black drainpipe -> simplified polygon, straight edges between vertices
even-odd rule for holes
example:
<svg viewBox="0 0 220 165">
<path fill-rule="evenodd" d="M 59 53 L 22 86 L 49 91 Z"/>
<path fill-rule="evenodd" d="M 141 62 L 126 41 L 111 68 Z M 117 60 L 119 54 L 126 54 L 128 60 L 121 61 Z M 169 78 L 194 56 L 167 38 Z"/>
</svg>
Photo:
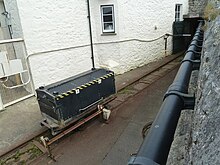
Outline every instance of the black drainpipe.
<svg viewBox="0 0 220 165">
<path fill-rule="evenodd" d="M 93 43 L 92 30 L 91 21 L 90 6 L 89 0 L 87 0 L 87 4 L 88 14 L 89 25 L 90 37 L 91 51 L 92 66 L 92 70 L 96 69 L 95 68 L 94 56 Z"/>
<path fill-rule="evenodd" d="M 156 118 L 154 121 L 148 134 L 144 140 L 136 156 L 132 157 L 127 165 L 165 165 L 166 163 L 169 152 L 174 136 L 176 128 L 181 112 L 181 110 L 186 109 L 193 109 L 195 102 L 195 97 L 188 94 L 188 87 L 192 71 L 199 68 L 200 64 L 200 60 L 198 60 L 200 56 L 202 48 L 203 32 L 201 28 L 203 23 L 204 22 L 200 22 L 196 32 L 192 41 L 186 53 L 181 65 L 175 78 L 164 97 L 164 101 Z"/>
</svg>

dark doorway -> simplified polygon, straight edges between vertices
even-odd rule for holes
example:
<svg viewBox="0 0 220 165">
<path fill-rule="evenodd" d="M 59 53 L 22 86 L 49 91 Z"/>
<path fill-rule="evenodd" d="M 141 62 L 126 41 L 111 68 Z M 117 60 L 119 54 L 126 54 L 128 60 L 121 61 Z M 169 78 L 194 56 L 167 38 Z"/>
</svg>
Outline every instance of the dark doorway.
<svg viewBox="0 0 220 165">
<path fill-rule="evenodd" d="M 199 20 L 203 20 L 200 18 L 184 18 L 184 21 L 178 21 L 173 23 L 173 53 L 177 53 L 186 50 L 191 41 L 194 34 L 199 23 Z"/>
<path fill-rule="evenodd" d="M 178 22 L 174 22 L 173 25 L 173 36 L 174 34 L 173 39 L 173 52 L 174 54 L 184 50 L 185 49 L 185 45 L 184 40 L 182 36 L 184 34 L 185 22 L 183 21 L 176 21 Z"/>
</svg>

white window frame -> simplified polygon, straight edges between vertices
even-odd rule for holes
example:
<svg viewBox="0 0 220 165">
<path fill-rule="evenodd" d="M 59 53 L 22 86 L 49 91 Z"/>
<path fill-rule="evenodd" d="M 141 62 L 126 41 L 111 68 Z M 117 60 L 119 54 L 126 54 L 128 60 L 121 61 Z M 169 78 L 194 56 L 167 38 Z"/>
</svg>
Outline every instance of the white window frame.
<svg viewBox="0 0 220 165">
<path fill-rule="evenodd" d="M 175 22 L 178 22 L 183 20 L 182 12 L 183 8 L 182 6 L 184 5 L 180 4 L 176 4 L 175 7 Z"/>
<path fill-rule="evenodd" d="M 115 33 L 115 22 L 114 9 L 114 5 L 110 4 L 112 5 L 101 5 L 101 17 L 102 31 L 104 33 Z M 103 9 L 106 8 L 106 7 L 110 8 L 108 7 L 112 8 L 112 14 L 105 14 L 103 13 Z M 106 16 L 107 15 L 112 15 L 112 22 L 104 22 L 104 16 Z M 105 29 L 104 24 L 106 23 L 112 23 L 113 25 L 112 29 Z"/>
</svg>

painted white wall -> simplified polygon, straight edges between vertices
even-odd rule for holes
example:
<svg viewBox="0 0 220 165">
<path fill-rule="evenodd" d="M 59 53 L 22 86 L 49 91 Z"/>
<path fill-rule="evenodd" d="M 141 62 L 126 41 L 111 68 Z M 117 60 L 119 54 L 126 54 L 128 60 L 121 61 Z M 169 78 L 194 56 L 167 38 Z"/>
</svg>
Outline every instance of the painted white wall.
<svg viewBox="0 0 220 165">
<path fill-rule="evenodd" d="M 74 49 L 64 49 L 75 46 L 86 45 L 90 43 L 86 1 L 72 0 L 67 0 L 63 1 L 57 0 L 28 0 L 30 1 L 17 0 L 18 9 L 22 28 L 23 36 L 25 40 L 28 54 L 30 58 L 31 69 L 35 88 L 55 82 L 74 75 L 89 69 L 92 67 L 90 58 L 91 54 L 90 50 L 90 46 Z M 93 36 L 94 43 L 101 43 L 118 41 L 128 39 L 134 39 L 151 40 L 167 33 L 172 33 L 172 25 L 175 15 L 175 4 L 179 3 L 183 4 L 184 13 L 188 13 L 188 2 L 185 0 L 153 0 L 149 1 L 143 0 L 97 0 L 90 1 Z M 94 48 L 97 66 L 105 66 L 113 70 L 119 74 L 141 66 L 152 61 L 165 56 L 164 49 L 164 38 L 151 43 L 133 41 L 120 43 L 95 45 Z M 114 4 L 116 25 L 116 35 L 102 36 L 101 22 L 100 5 Z M 172 42 L 171 36 L 168 41 L 168 54 L 171 54 Z M 59 49 L 63 50 L 57 51 Z"/>
<path fill-rule="evenodd" d="M 88 46 L 84 48 L 76 49 L 70 49 L 66 50 L 64 48 L 80 45 L 89 44 L 89 32 L 86 1 L 72 0 L 67 0 L 63 1 L 57 0 L 46 0 L 48 1 L 40 0 L 28 0 L 30 1 L 17 0 L 21 22 L 23 30 L 23 33 L 26 44 L 28 54 L 33 56 L 30 57 L 30 62 L 33 78 L 35 88 L 55 82 L 82 72 L 91 68 L 90 47 Z M 65 50 L 47 53 L 38 53 L 48 51 L 55 50 L 58 49 L 63 49 Z M 33 55 L 37 53 L 39 55 Z"/>
<path fill-rule="evenodd" d="M 188 13 L 188 0 L 153 0 L 149 1 L 143 0 L 119 0 L 121 1 L 113 0 L 95 0 L 92 4 L 93 27 L 97 42 L 103 42 L 123 40 L 130 39 L 136 39 L 149 40 L 157 38 L 162 35 L 166 33 L 172 34 L 172 24 L 175 19 L 175 4 L 183 4 L 183 15 Z M 97 56 L 99 57 L 99 61 L 101 66 L 106 66 L 113 70 L 117 73 L 123 73 L 132 69 L 138 67 L 162 57 L 165 56 L 165 50 L 164 52 L 165 43 L 163 38 L 157 41 L 149 43 L 134 41 L 126 42 L 118 44 L 102 45 L 96 46 Z M 116 35 L 108 36 L 102 36 L 100 9 L 100 5 L 110 5 L 114 4 L 115 9 L 116 27 Z M 169 37 L 168 42 L 168 49 L 167 54 L 171 54 L 172 46 L 172 37 Z M 120 65 L 111 67 L 110 62 L 118 63 Z"/>
</svg>

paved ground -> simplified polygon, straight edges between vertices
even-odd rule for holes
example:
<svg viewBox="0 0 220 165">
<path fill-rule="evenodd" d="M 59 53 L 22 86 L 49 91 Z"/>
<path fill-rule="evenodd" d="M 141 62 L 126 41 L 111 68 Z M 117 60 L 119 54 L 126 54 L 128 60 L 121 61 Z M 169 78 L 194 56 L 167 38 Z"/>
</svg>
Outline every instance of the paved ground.
<svg viewBox="0 0 220 165">
<path fill-rule="evenodd" d="M 138 149 L 142 141 L 141 132 L 142 128 L 147 122 L 152 121 L 155 117 L 161 105 L 163 96 L 175 76 L 177 69 L 176 68 L 165 76 L 159 79 L 154 83 L 135 96 L 131 98 L 112 112 L 109 124 L 100 123 L 98 120 L 94 120 L 89 123 L 85 126 L 83 131 L 79 131 L 75 132 L 67 137 L 56 144 L 52 146 L 52 152 L 57 160 L 57 162 L 53 162 L 53 161 L 46 157 L 42 157 L 36 161 L 31 164 L 37 165 L 48 164 L 52 164 L 63 165 L 61 164 L 70 165 L 122 165 L 126 164 L 130 157 L 130 154 L 137 152 Z"/>
<path fill-rule="evenodd" d="M 6 108 L 6 110 L 0 113 L 0 136 L 1 134 L 0 143 L 0 155 L 2 155 L 8 151 L 19 145 L 24 142 L 34 137 L 45 130 L 45 128 L 41 127 L 39 123 L 42 119 L 36 97 L 33 97 L 18 103 Z M 168 56 L 155 62 L 153 62 L 147 65 L 133 70 L 124 74 L 120 75 L 116 77 L 116 86 L 118 90 L 123 88 L 147 74 L 158 68 L 162 65 L 164 65 L 173 59 L 179 56 L 181 54 Z M 115 101 L 120 104 L 121 99 L 120 101 Z M 141 88 L 139 85 L 137 88 Z"/>
</svg>

